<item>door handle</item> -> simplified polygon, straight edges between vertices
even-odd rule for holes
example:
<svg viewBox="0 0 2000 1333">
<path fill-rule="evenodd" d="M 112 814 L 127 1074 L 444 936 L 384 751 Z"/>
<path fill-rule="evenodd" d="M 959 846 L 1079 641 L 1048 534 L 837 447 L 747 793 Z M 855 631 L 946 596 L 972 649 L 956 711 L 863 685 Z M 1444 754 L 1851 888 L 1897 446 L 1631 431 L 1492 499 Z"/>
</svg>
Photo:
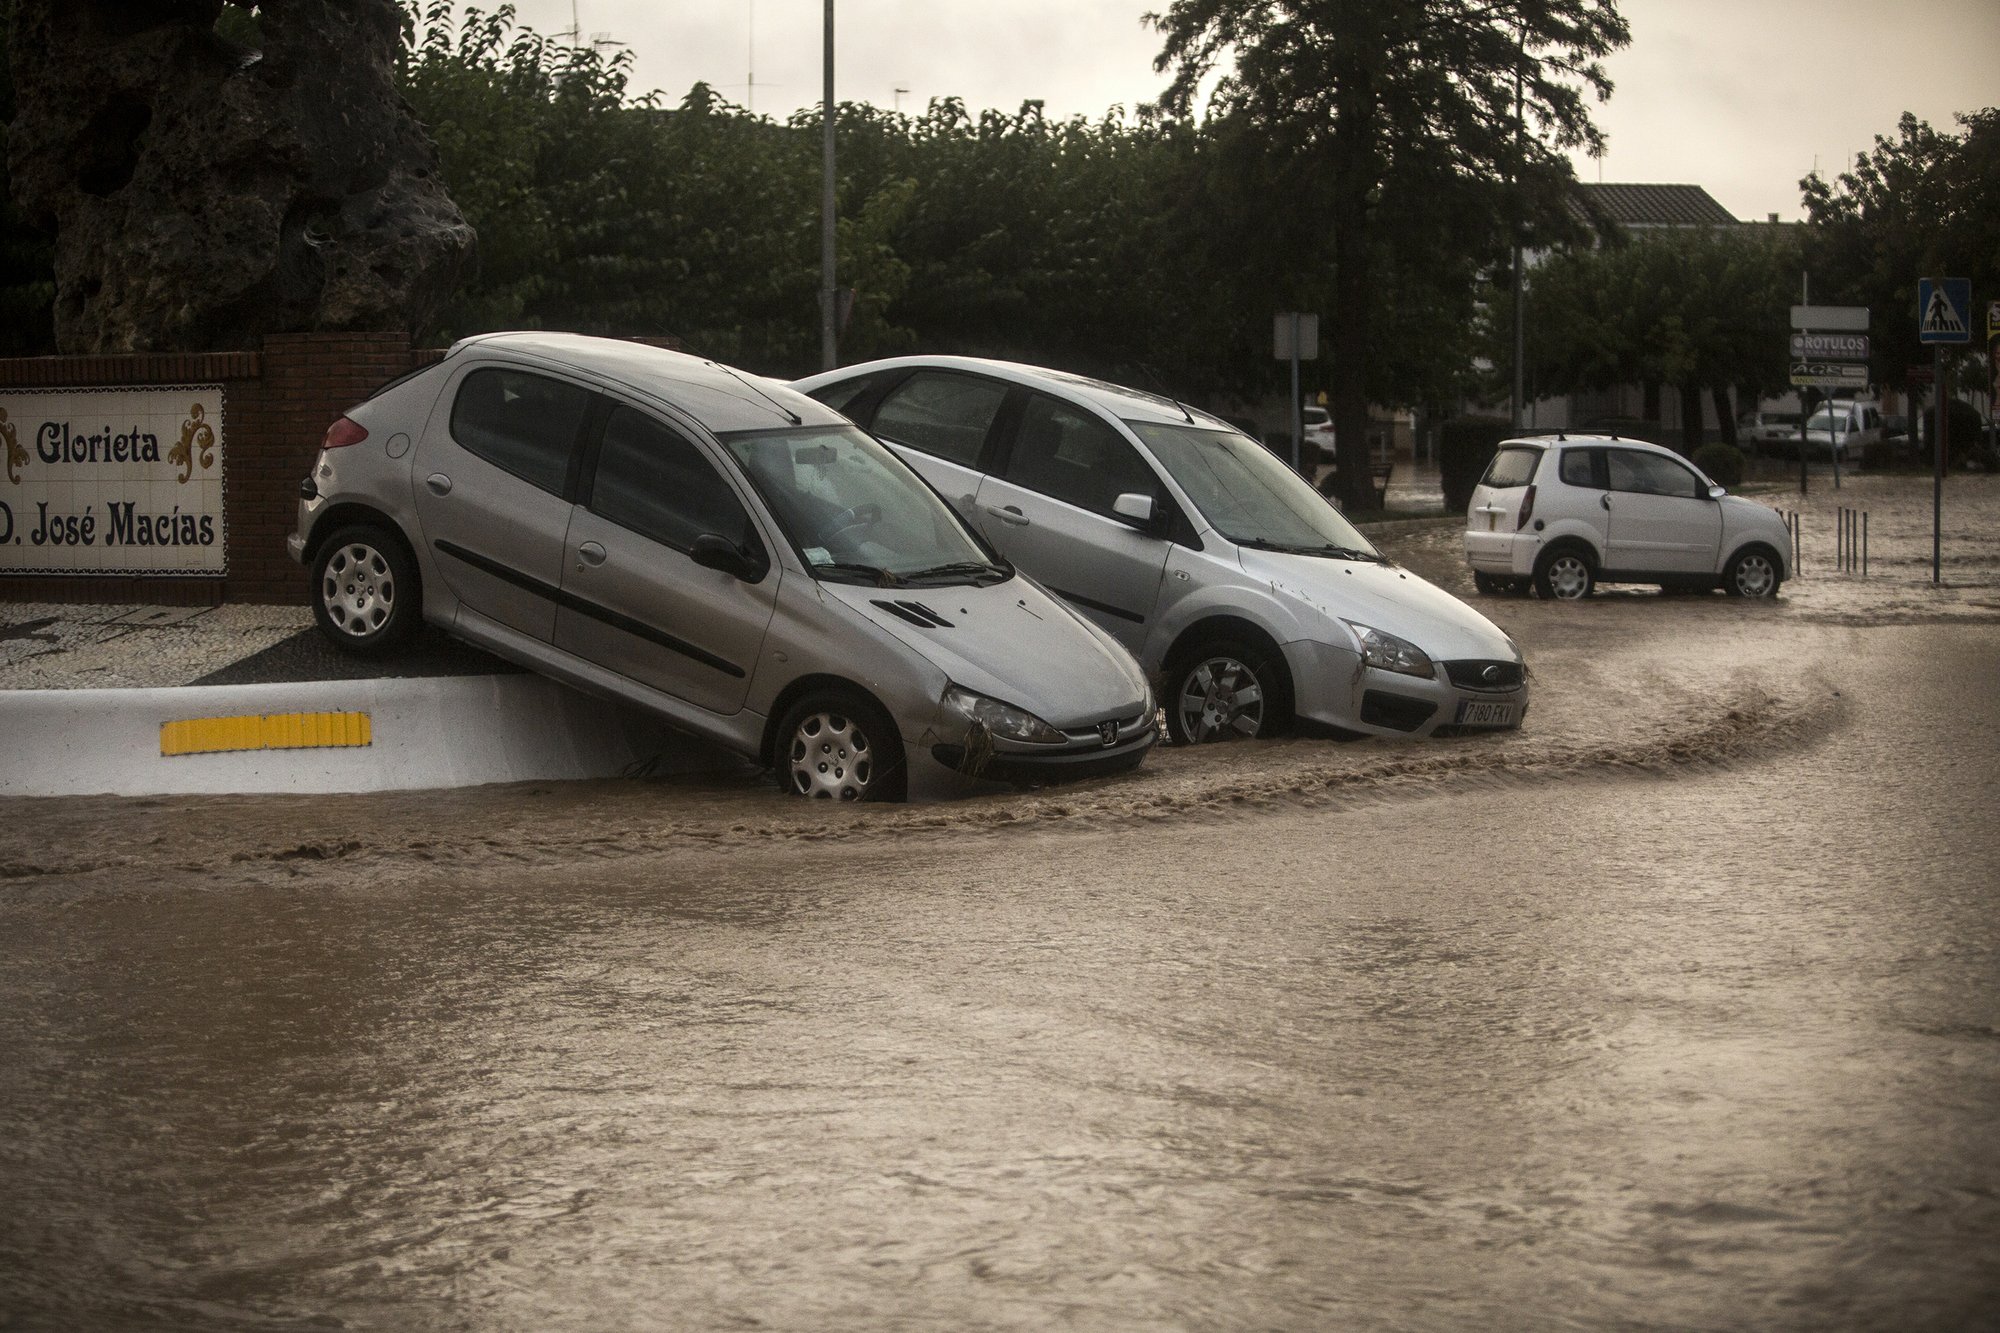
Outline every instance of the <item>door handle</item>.
<svg viewBox="0 0 2000 1333">
<path fill-rule="evenodd" d="M 1030 521 L 1017 506 L 998 507 L 989 505 L 984 507 L 985 512 L 1004 523 L 1015 526 L 1027 526 Z"/>
<path fill-rule="evenodd" d="M 1605 509 L 1609 511 L 1612 507 L 1609 493 L 1605 493 L 1600 496 L 1600 504 Z"/>
<path fill-rule="evenodd" d="M 593 567 L 603 566 L 607 558 L 607 551 L 602 545 L 594 541 L 586 541 L 578 547 L 579 562 L 578 569 L 583 570 L 586 565 Z"/>
<path fill-rule="evenodd" d="M 427 477 L 425 483 L 428 489 L 437 495 L 442 496 L 446 495 L 452 490 L 452 483 L 449 477 L 441 473 L 434 473 Z"/>
</svg>

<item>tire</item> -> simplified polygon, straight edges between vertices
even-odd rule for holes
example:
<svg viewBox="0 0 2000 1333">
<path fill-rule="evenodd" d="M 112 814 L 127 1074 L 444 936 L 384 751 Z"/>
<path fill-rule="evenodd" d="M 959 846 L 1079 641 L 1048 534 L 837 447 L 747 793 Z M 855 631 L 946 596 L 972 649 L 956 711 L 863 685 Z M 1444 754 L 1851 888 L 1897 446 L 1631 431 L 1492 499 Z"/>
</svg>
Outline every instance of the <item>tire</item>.
<svg viewBox="0 0 2000 1333">
<path fill-rule="evenodd" d="M 420 582 L 408 549 L 400 537 L 387 528 L 366 524 L 339 528 L 320 547 L 312 564 L 311 601 L 315 620 L 323 634 L 342 652 L 369 657 L 384 655 L 405 644 L 421 624 L 422 599 Z"/>
<path fill-rule="evenodd" d="M 798 700 L 785 714 L 775 735 L 772 759 L 780 788 L 803 798 L 858 801 L 895 801 L 904 799 L 906 780 L 901 741 L 891 721 L 876 705 L 857 694 L 841 690 L 812 691 Z"/>
<path fill-rule="evenodd" d="M 1281 734 L 1291 722 L 1290 682 L 1282 662 L 1266 651 L 1238 640 L 1211 640 L 1179 655 L 1168 675 L 1166 706 L 1169 735 L 1176 744 L 1199 744 L 1225 740 L 1262 738 Z"/>
<path fill-rule="evenodd" d="M 1507 588 L 1507 582 L 1495 576 L 1477 570 L 1473 571 L 1473 580 L 1476 591 L 1485 595 L 1501 595 Z"/>
<path fill-rule="evenodd" d="M 1766 598 L 1775 596 L 1782 581 L 1778 559 L 1767 547 L 1753 546 L 1738 552 L 1729 562 L 1722 580 L 1724 591 L 1731 597 Z"/>
<path fill-rule="evenodd" d="M 1534 577 L 1535 589 L 1542 598 L 1556 600 L 1581 600 L 1590 596 L 1594 589 L 1596 580 L 1595 564 L 1588 552 L 1578 546 L 1562 546 L 1545 553 L 1537 562 Z"/>
</svg>

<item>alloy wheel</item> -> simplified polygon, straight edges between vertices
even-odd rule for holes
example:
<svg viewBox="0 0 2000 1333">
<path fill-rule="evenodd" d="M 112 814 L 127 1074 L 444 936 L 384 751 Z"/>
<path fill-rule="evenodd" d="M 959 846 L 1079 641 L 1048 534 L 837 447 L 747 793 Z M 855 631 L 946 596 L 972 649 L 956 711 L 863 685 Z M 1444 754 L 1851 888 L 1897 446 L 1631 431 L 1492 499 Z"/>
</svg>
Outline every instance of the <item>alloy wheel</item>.
<svg viewBox="0 0 2000 1333">
<path fill-rule="evenodd" d="M 799 794 L 815 799 L 864 800 L 875 777 L 874 754 L 869 738 L 852 718 L 834 711 L 824 710 L 808 714 L 795 728 L 789 746 L 787 770 L 791 787 Z"/>
<path fill-rule="evenodd" d="M 1265 714 L 1264 686 L 1253 669 L 1239 659 L 1227 655 L 1207 657 L 1195 663 L 1184 676 L 1175 703 L 1182 732 L 1194 743 L 1254 737 L 1262 732 Z"/>
<path fill-rule="evenodd" d="M 324 565 L 320 595 L 328 619 L 340 631 L 356 639 L 365 639 L 381 631 L 395 614 L 397 587 L 392 567 L 382 552 L 366 542 L 351 541 L 336 549 Z"/>
</svg>

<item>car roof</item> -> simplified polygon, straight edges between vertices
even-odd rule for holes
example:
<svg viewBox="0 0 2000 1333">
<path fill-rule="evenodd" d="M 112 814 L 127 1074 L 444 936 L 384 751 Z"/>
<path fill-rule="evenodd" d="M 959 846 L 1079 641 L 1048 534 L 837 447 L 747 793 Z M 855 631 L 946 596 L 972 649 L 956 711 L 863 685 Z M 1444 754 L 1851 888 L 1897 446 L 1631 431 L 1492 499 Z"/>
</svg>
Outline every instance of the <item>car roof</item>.
<svg viewBox="0 0 2000 1333">
<path fill-rule="evenodd" d="M 1073 398 L 1086 400 L 1122 420 L 1186 421 L 1191 415 L 1201 424 L 1235 431 L 1221 416 L 1185 405 L 1169 397 L 1055 369 L 996 359 L 945 355 L 920 355 L 884 359 L 842 368 L 799 382 L 830 383 L 856 375 L 880 370 L 908 368 L 955 369 L 1052 390 Z"/>
<path fill-rule="evenodd" d="M 679 409 L 716 434 L 797 425 L 845 424 L 845 418 L 783 383 L 736 370 L 714 361 L 638 342 L 570 333 L 520 331 L 479 335 L 461 340 L 447 354 L 448 361 L 467 351 L 502 352 L 512 358 L 581 373 L 619 385 Z"/>
<path fill-rule="evenodd" d="M 1670 448 L 1633 437 L 1593 433 L 1563 431 L 1532 437 L 1513 437 L 1502 441 L 1500 447 L 1524 447 L 1542 449 L 1558 444 L 1615 444 L 1623 448 L 1635 448 L 1679 458 L 1679 454 Z"/>
</svg>

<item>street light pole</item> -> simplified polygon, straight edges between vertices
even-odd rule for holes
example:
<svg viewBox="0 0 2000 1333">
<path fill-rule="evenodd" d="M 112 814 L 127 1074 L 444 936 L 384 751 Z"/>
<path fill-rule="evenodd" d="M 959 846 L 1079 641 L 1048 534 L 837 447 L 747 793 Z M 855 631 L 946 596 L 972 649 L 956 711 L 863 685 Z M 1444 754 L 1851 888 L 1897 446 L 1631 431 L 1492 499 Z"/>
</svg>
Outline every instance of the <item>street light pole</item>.
<svg viewBox="0 0 2000 1333">
<path fill-rule="evenodd" d="M 822 369 L 832 370 L 838 365 L 835 225 L 836 221 L 834 68 L 835 0 L 825 0 L 824 9 L 823 165 L 821 259 L 821 335 Z"/>
</svg>

